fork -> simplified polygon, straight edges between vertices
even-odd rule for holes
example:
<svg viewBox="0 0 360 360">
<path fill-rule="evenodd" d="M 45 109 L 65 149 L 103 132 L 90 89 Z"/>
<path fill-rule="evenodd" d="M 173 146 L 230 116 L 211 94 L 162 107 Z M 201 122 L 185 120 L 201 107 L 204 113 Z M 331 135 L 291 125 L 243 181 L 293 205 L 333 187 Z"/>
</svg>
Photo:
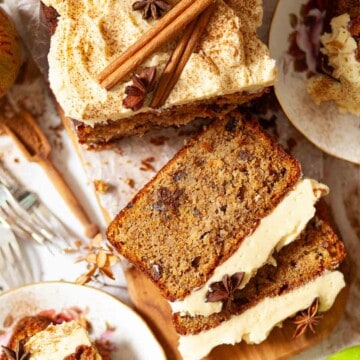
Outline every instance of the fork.
<svg viewBox="0 0 360 360">
<path fill-rule="evenodd" d="M 72 246 L 68 240 L 71 236 L 60 219 L 47 208 L 40 200 L 36 194 L 25 189 L 14 179 L 4 167 L 0 166 L 1 170 L 0 177 L 0 213 L 11 225 L 18 236 L 23 237 L 30 237 L 39 243 L 46 245 L 52 253 L 53 248 L 60 251 L 72 250 Z"/>
<path fill-rule="evenodd" d="M 0 227 L 0 281 L 9 288 L 21 285 L 32 281 L 32 273 L 21 251 L 20 247 L 14 234 L 11 230 L 10 225 L 3 221 Z"/>
</svg>

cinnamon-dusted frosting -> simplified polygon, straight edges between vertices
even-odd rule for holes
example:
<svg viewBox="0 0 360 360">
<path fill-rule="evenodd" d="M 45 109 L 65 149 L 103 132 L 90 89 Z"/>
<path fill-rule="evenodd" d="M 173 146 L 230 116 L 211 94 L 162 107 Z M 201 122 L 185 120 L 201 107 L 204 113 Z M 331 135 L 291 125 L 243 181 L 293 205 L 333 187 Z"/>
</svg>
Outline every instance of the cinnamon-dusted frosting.
<svg viewBox="0 0 360 360">
<path fill-rule="evenodd" d="M 101 87 L 97 80 L 98 74 L 116 57 L 124 51 L 151 27 L 154 22 L 143 20 L 141 12 L 133 11 L 131 7 L 133 2 L 126 0 L 43 0 L 45 5 L 54 7 L 60 15 L 55 34 L 53 35 L 48 59 L 50 67 L 49 75 L 50 85 L 66 115 L 90 125 L 110 119 L 115 120 L 132 116 L 134 112 L 123 107 L 122 102 L 125 96 L 124 91 L 129 82 L 121 83 L 109 92 Z M 221 0 L 217 0 L 217 6 L 198 48 L 191 56 L 178 82 L 165 103 L 164 108 L 221 95 L 225 95 L 241 91 L 253 92 L 273 83 L 276 76 L 275 61 L 270 59 L 266 46 L 260 42 L 255 32 L 260 23 L 253 21 L 249 27 L 249 13 L 261 14 L 261 0 L 250 1 L 244 7 L 243 12 L 236 12 Z M 174 47 L 175 42 L 167 45 L 147 59 L 143 66 L 156 66 L 160 75 L 165 66 Z M 138 112 L 151 110 L 145 106 Z M 178 0 L 169 1 L 173 6 Z"/>
</svg>

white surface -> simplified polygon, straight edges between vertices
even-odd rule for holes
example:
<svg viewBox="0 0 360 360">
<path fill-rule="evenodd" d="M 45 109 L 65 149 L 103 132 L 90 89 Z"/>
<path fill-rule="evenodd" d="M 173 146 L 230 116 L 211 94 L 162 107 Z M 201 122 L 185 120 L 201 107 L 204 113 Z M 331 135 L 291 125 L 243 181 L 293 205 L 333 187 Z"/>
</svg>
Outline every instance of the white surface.
<svg viewBox="0 0 360 360">
<path fill-rule="evenodd" d="M 110 341 L 119 348 L 112 356 L 112 360 L 138 360 L 142 359 L 155 360 L 165 360 L 165 356 L 163 351 L 145 323 L 136 313 L 115 298 L 104 292 L 93 288 L 67 283 L 54 282 L 56 283 L 42 283 L 25 286 L 5 293 L 0 297 L 0 324 L 4 324 L 5 319 L 10 315 L 14 320 L 13 325 L 24 316 L 35 315 L 41 311 L 54 309 L 57 313 L 75 306 L 88 313 L 86 317 L 92 325 L 93 329 L 91 336 L 92 340 L 98 338 L 107 330 L 107 326 L 114 327 L 114 333 L 109 336 Z M 3 341 L 7 339 L 11 328 L 7 329 L 7 335 L 0 337 L 0 344 L 4 345 Z"/>
<path fill-rule="evenodd" d="M 293 124 L 300 132 L 313 143 L 327 153 L 340 158 L 360 164 L 360 118 L 350 114 L 340 114 L 334 104 L 329 102 L 320 105 L 316 105 L 306 90 L 306 76 L 302 73 L 294 72 L 292 64 L 286 56 L 289 47 L 288 36 L 293 30 L 290 25 L 290 13 L 299 14 L 301 5 L 308 1 L 288 0 L 280 0 L 277 7 L 272 23 L 270 33 L 269 44 L 271 55 L 278 61 L 279 73 L 278 81 L 275 86 L 275 91 L 283 110 Z"/>
</svg>

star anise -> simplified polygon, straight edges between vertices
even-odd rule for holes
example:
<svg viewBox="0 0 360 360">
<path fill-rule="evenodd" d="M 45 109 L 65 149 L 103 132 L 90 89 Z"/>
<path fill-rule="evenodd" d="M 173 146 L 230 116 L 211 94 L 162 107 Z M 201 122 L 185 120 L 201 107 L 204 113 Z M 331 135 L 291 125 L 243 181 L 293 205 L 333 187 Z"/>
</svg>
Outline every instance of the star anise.
<svg viewBox="0 0 360 360">
<path fill-rule="evenodd" d="M 17 345 L 15 351 L 11 349 L 8 347 L 2 346 L 3 350 L 5 354 L 9 360 L 28 360 L 30 357 L 30 353 L 25 350 L 24 341 L 25 340 L 22 340 L 17 343 Z"/>
<path fill-rule="evenodd" d="M 240 285 L 242 281 L 244 276 L 244 272 L 237 272 L 230 277 L 229 275 L 223 275 L 222 281 L 213 283 L 209 286 L 211 291 L 207 292 L 206 297 L 207 302 L 216 302 L 221 301 L 223 304 L 223 310 L 231 311 L 234 301 L 234 295 L 236 291 Z"/>
<path fill-rule="evenodd" d="M 153 91 L 155 86 L 156 74 L 156 66 L 152 67 L 148 67 L 143 69 L 140 75 L 134 74 L 130 77 L 134 85 L 128 86 L 125 89 L 125 93 L 127 96 L 123 101 L 123 106 L 132 110 L 135 111 L 139 110 L 143 105 L 147 94 Z"/>
<path fill-rule="evenodd" d="M 166 1 L 162 0 L 144 0 L 142 1 L 137 1 L 132 5 L 132 9 L 136 11 L 138 11 L 142 10 L 143 12 L 143 19 L 147 19 L 151 18 L 156 19 L 160 18 L 163 15 L 161 14 L 168 11 L 171 9 L 171 5 L 169 5 Z"/>
<path fill-rule="evenodd" d="M 301 336 L 306 330 L 308 327 L 314 334 L 315 332 L 314 326 L 318 325 L 323 316 L 321 315 L 317 315 L 319 306 L 319 300 L 317 297 L 313 302 L 311 306 L 306 310 L 297 315 L 293 321 L 294 324 L 297 325 L 296 329 L 293 335 L 293 339 L 294 338 Z"/>
</svg>

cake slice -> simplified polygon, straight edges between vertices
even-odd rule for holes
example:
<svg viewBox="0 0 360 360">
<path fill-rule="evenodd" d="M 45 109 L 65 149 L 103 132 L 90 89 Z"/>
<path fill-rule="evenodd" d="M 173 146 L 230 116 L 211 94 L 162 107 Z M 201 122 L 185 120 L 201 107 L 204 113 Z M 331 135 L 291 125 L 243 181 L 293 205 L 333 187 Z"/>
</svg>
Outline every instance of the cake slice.
<svg viewBox="0 0 360 360">
<path fill-rule="evenodd" d="M 71 360 L 75 359 L 84 360 L 101 360 L 102 358 L 95 347 L 93 345 L 85 328 L 75 321 L 71 321 L 55 325 L 51 324 L 45 329 L 32 336 L 25 344 L 25 348 L 31 355 L 31 359 L 38 360 Z"/>
<path fill-rule="evenodd" d="M 173 319 L 177 331 L 180 335 L 179 350 L 185 360 L 201 359 L 209 353 L 211 349 L 221 344 L 234 344 L 243 340 L 249 343 L 259 343 L 265 340 L 272 329 L 300 311 L 309 308 L 318 298 L 319 312 L 325 312 L 331 307 L 337 295 L 345 285 L 342 273 L 335 270 L 343 260 L 345 256 L 344 246 L 328 224 L 317 216 L 309 224 L 298 240 L 285 247 L 278 253 L 274 255 L 276 266 L 268 264 L 261 268 L 257 273 L 243 289 L 235 291 L 232 295 L 231 306 L 227 306 L 219 313 L 207 317 L 201 316 L 192 317 L 174 314 Z"/>
<path fill-rule="evenodd" d="M 203 132 L 189 142 L 128 205 L 112 222 L 107 231 L 108 239 L 121 254 L 142 271 L 159 287 L 163 295 L 170 301 L 174 311 L 196 315 L 208 315 L 222 311 L 221 301 L 208 303 L 206 297 L 210 284 L 221 280 L 225 274 L 244 272 L 243 287 L 257 270 L 271 259 L 272 253 L 296 239 L 315 212 L 314 203 L 327 191 L 326 187 L 312 180 L 302 178 L 299 163 L 288 154 L 265 133 L 254 119 L 243 117 L 239 112 L 233 112 L 222 118 L 218 118 Z"/>
<path fill-rule="evenodd" d="M 259 39 L 256 32 L 262 21 L 262 0 L 254 0 L 243 2 L 216 0 L 213 15 L 196 49 L 192 54 L 175 86 L 164 105 L 157 109 L 149 108 L 151 93 L 141 108 L 135 111 L 124 107 L 125 88 L 132 84 L 129 76 L 121 83 L 109 91 L 99 85 L 98 74 L 112 61 L 132 45 L 157 22 L 143 19 L 141 12 L 132 10 L 133 1 L 123 0 L 111 1 L 99 7 L 97 2 L 85 0 L 66 2 L 59 0 L 42 0 L 49 29 L 53 32 L 49 57 L 49 81 L 57 100 L 67 116 L 73 119 L 80 143 L 102 144 L 127 136 L 142 134 L 152 128 L 186 124 L 197 117 L 207 118 L 223 114 L 232 110 L 239 104 L 261 95 L 265 88 L 273 84 L 276 77 L 275 61 L 269 57 L 268 49 Z M 178 41 L 177 37 L 168 43 L 146 60 L 135 73 L 140 74 L 143 67 L 156 66 L 158 78 L 166 65 Z M 169 0 L 169 4 L 174 7 L 180 0 Z"/>
<path fill-rule="evenodd" d="M 60 324 L 54 324 L 50 318 L 38 315 L 36 316 L 28 316 L 21 319 L 15 326 L 10 339 L 6 347 L 0 356 L 0 360 L 8 360 L 7 352 L 19 350 L 19 359 L 46 360 L 70 360 L 74 359 L 81 360 L 109 360 L 110 356 L 104 351 L 105 356 L 101 356 L 98 349 L 92 344 L 87 331 L 80 323 L 76 321 L 64 322 Z M 25 354 L 28 354 L 26 358 Z"/>
<path fill-rule="evenodd" d="M 321 53 L 318 58 L 320 63 L 318 67 L 321 73 L 310 78 L 308 82 L 307 89 L 317 105 L 327 101 L 333 101 L 341 113 L 348 112 L 360 116 L 360 4 L 358 0 L 328 0 L 325 22 L 323 27 L 325 31 L 320 38 L 321 44 Z"/>
</svg>

